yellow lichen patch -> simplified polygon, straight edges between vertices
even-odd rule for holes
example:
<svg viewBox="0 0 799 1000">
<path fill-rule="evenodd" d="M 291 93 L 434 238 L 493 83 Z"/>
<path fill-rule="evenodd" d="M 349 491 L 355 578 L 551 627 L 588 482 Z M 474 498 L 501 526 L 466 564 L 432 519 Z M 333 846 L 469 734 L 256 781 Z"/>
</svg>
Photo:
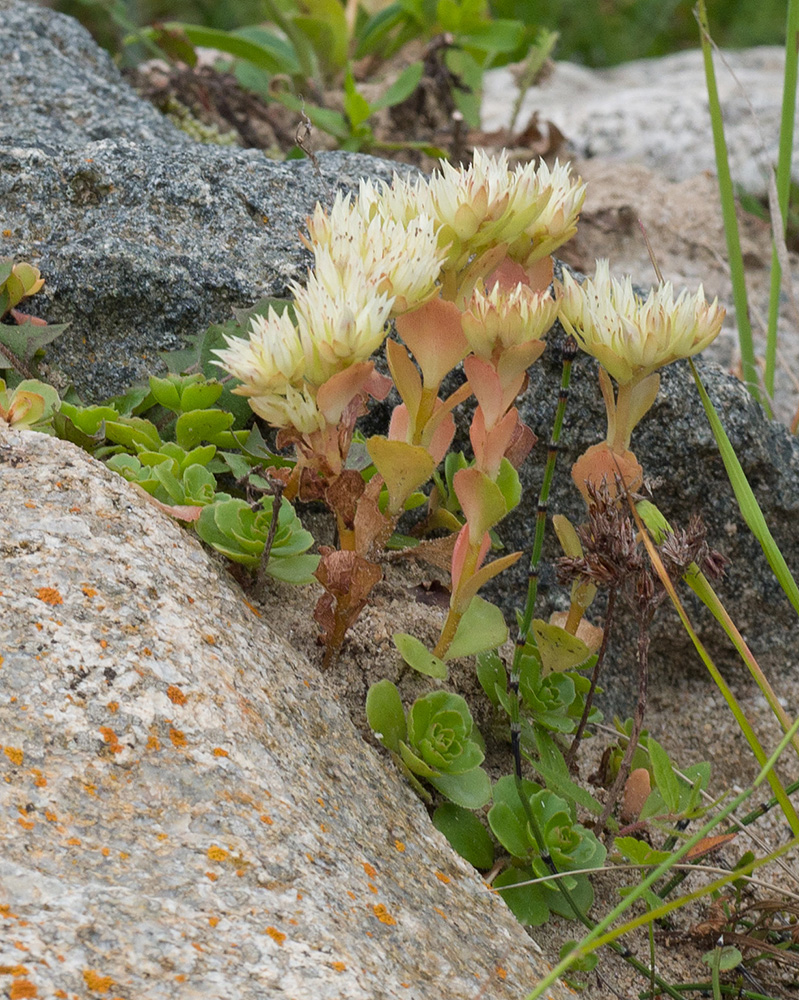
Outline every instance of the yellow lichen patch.
<svg viewBox="0 0 799 1000">
<path fill-rule="evenodd" d="M 187 744 L 185 734 L 181 731 L 170 727 L 169 736 L 172 743 L 175 748 L 185 748 Z"/>
<path fill-rule="evenodd" d="M 502 966 L 497 966 L 495 970 L 496 975 L 503 981 L 507 978 L 507 972 Z"/>
<path fill-rule="evenodd" d="M 438 880 L 445 884 L 449 884 L 451 880 L 448 876 L 440 872 L 436 871 L 435 876 Z"/>
<path fill-rule="evenodd" d="M 211 634 L 206 634 L 202 636 L 204 643 L 211 645 L 216 645 L 216 638 Z"/>
<path fill-rule="evenodd" d="M 286 934 L 276 929 L 275 927 L 270 926 L 265 929 L 264 933 L 271 937 L 277 944 L 282 946 L 286 938 Z"/>
<path fill-rule="evenodd" d="M 374 878 L 377 876 L 377 872 L 375 868 L 371 864 L 367 862 L 362 862 L 362 865 L 365 872 L 370 878 Z"/>
<path fill-rule="evenodd" d="M 216 881 L 219 877 L 216 873 L 212 872 L 208 871 L 210 872 L 205 872 L 206 877 L 211 881 Z"/>
<path fill-rule="evenodd" d="M 83 594 L 88 598 L 93 598 L 98 595 L 98 591 L 87 584 L 83 584 L 81 587 Z"/>
<path fill-rule="evenodd" d="M 83 977 L 87 987 L 90 991 L 101 994 L 106 994 L 113 984 L 113 979 L 109 976 L 104 976 L 94 970 L 87 969 L 83 971 Z"/>
<path fill-rule="evenodd" d="M 224 750 L 225 749 L 219 747 L 215 747 L 212 752 L 214 756 L 221 757 L 228 757 L 229 755 L 228 751 Z"/>
<path fill-rule="evenodd" d="M 212 916 L 208 918 L 208 922 L 211 927 L 214 928 L 219 924 L 220 918 L 216 916 Z"/>
<path fill-rule="evenodd" d="M 71 846 L 80 846 L 81 842 L 80 838 L 76 837 L 70 837 L 66 843 Z"/>
<path fill-rule="evenodd" d="M 15 979 L 10 988 L 9 996 L 9 1000 L 30 1000 L 30 998 L 37 998 L 39 995 L 37 987 L 27 979 Z"/>
<path fill-rule="evenodd" d="M 113 701 L 108 703 L 106 707 L 112 714 L 116 714 L 119 709 L 119 702 Z"/>
<path fill-rule="evenodd" d="M 34 829 L 35 825 L 35 821 L 29 820 L 22 817 L 18 817 L 17 822 L 23 829 L 30 830 Z"/>
<path fill-rule="evenodd" d="M 36 597 L 41 601 L 52 606 L 63 604 L 63 599 L 59 592 L 56 588 L 48 587 L 38 589 Z"/>
<path fill-rule="evenodd" d="M 330 964 L 335 971 L 340 973 L 346 971 L 347 965 L 341 961 L 337 961 Z"/>
<path fill-rule="evenodd" d="M 175 685 L 170 685 L 167 689 L 167 696 L 174 704 L 183 705 L 187 702 L 187 697 L 180 688 Z"/>
<path fill-rule="evenodd" d="M 377 895 L 378 891 L 378 890 L 376 886 L 372 883 L 368 883 L 368 887 L 371 892 Z"/>
<path fill-rule="evenodd" d="M 447 919 L 446 915 L 442 909 L 438 907 L 433 907 L 434 911 L 440 916 L 443 918 L 441 919 Z"/>
<path fill-rule="evenodd" d="M 160 749 L 160 743 L 158 737 L 153 733 L 151 733 L 148 738 L 146 746 L 146 750 L 156 750 L 156 751 Z"/>
<path fill-rule="evenodd" d="M 230 856 L 230 853 L 226 850 L 213 844 L 212 846 L 208 848 L 207 855 L 210 860 L 219 862 L 227 860 Z"/>
<path fill-rule="evenodd" d="M 45 787 L 47 784 L 47 780 L 39 769 L 33 768 L 31 772 L 34 778 L 34 785 L 37 787 Z"/>
<path fill-rule="evenodd" d="M 8 759 L 14 764 L 18 766 L 22 764 L 24 757 L 24 753 L 22 749 L 8 746 L 4 748 L 4 752 Z"/>
<path fill-rule="evenodd" d="M 396 925 L 396 920 L 388 911 L 384 904 L 375 904 L 372 908 L 375 915 L 381 923 L 388 925 Z"/>
<path fill-rule="evenodd" d="M 406 846 L 403 842 L 399 840 L 395 840 L 394 844 L 395 848 L 398 852 L 402 853 L 406 850 Z"/>
<path fill-rule="evenodd" d="M 261 814 L 259 818 L 264 823 L 267 825 L 273 825 L 273 821 L 271 817 L 267 814 Z"/>
</svg>

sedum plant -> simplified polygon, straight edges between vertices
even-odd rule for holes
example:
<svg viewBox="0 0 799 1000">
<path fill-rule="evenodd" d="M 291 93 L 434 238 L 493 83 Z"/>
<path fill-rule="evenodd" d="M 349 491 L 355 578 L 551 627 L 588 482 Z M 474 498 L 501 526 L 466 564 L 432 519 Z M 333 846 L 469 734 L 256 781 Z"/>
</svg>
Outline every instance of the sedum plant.
<svg viewBox="0 0 799 1000">
<path fill-rule="evenodd" d="M 606 850 L 593 833 L 575 821 L 574 805 L 552 792 L 524 779 L 519 787 L 511 776 L 497 782 L 494 788 L 494 804 L 487 815 L 491 829 L 513 861 L 494 881 L 508 905 L 521 922 L 535 926 L 545 923 L 552 912 L 568 917 L 574 916 L 573 904 L 579 912 L 586 913 L 594 900 L 590 881 L 584 873 L 568 876 L 562 880 L 563 886 L 544 880 L 554 872 L 562 873 L 601 867 L 606 859 Z M 540 844 L 530 822 L 530 813 L 544 838 Z M 551 860 L 551 867 L 544 859 L 545 855 Z"/>
<path fill-rule="evenodd" d="M 366 706 L 367 718 L 381 743 L 390 750 L 415 788 L 426 800 L 431 798 L 421 781 L 430 785 L 452 802 L 462 807 L 477 809 L 486 804 L 491 796 L 490 780 L 481 766 L 484 759 L 483 741 L 474 725 L 467 703 L 461 696 L 443 691 L 437 691 L 417 699 L 406 714 L 396 686 L 386 679 L 370 686 Z"/>
</svg>

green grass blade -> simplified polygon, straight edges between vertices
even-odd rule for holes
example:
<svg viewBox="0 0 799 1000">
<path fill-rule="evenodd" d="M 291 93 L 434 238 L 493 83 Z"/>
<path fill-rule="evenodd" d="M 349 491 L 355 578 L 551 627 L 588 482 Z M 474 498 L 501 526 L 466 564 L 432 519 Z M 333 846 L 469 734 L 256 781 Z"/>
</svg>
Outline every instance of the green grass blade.
<svg viewBox="0 0 799 1000">
<path fill-rule="evenodd" d="M 799 588 L 779 549 L 770 532 L 758 503 L 747 480 L 736 454 L 694 365 L 689 358 L 689 363 L 708 419 L 744 520 L 760 544 L 769 564 L 795 610 L 799 613 Z"/>
<path fill-rule="evenodd" d="M 783 238 L 785 234 L 789 200 L 799 57 L 799 0 L 789 0 L 787 18 L 784 80 L 776 183 Z M 768 395 L 773 398 L 777 347 L 777 330 L 782 272 L 774 239 L 772 255 L 767 342 L 765 360 L 764 385 Z"/>
<path fill-rule="evenodd" d="M 704 62 L 721 204 L 732 282 L 744 382 L 752 395 L 766 406 L 765 401 L 761 392 L 755 362 L 752 332 L 749 316 L 744 267 L 736 212 L 734 192 L 724 131 L 723 121 L 712 58 L 712 47 L 704 0 L 698 0 L 697 8 Z"/>
</svg>

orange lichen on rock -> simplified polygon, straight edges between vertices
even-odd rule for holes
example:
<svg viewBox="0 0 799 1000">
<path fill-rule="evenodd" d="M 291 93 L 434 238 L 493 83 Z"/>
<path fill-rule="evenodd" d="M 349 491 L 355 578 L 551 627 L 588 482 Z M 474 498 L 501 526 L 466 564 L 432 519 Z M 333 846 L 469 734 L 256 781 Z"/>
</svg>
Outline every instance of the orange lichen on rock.
<svg viewBox="0 0 799 1000">
<path fill-rule="evenodd" d="M 505 980 L 507 977 L 507 972 L 502 966 L 497 966 L 495 970 L 496 974 L 501 980 Z"/>
<path fill-rule="evenodd" d="M 213 845 L 208 848 L 207 855 L 209 859 L 220 862 L 228 859 L 230 855 L 228 851 L 216 845 Z"/>
<path fill-rule="evenodd" d="M 4 748 L 4 752 L 8 759 L 14 764 L 18 766 L 22 764 L 24 757 L 24 753 L 22 749 L 8 746 Z"/>
<path fill-rule="evenodd" d="M 43 587 L 38 590 L 37 595 L 38 599 L 47 604 L 54 606 L 63 604 L 63 599 L 59 592 L 56 588 L 48 587 Z"/>
<path fill-rule="evenodd" d="M 39 997 L 38 989 L 34 984 L 27 979 L 15 979 L 10 988 L 9 996 L 9 1000 L 28 1000 Z"/>
<path fill-rule="evenodd" d="M 388 925 L 396 925 L 396 920 L 388 911 L 384 904 L 375 904 L 372 908 L 375 915 L 381 923 Z"/>
<path fill-rule="evenodd" d="M 282 946 L 286 938 L 286 934 L 276 929 L 275 927 L 270 926 L 265 929 L 264 933 L 271 937 L 277 944 Z"/>
<path fill-rule="evenodd" d="M 366 862 L 362 862 L 362 865 L 366 874 L 371 878 L 377 877 L 377 871 L 370 863 Z"/>
<path fill-rule="evenodd" d="M 83 973 L 84 980 L 88 989 L 93 992 L 103 994 L 107 993 L 113 984 L 113 979 L 109 976 L 104 976 L 94 970 L 86 969 Z"/>
<path fill-rule="evenodd" d="M 187 744 L 185 734 L 181 731 L 170 727 L 169 736 L 172 743 L 176 748 L 185 748 Z"/>
<path fill-rule="evenodd" d="M 330 964 L 335 971 L 340 973 L 346 971 L 347 965 L 341 961 L 337 961 Z"/>
<path fill-rule="evenodd" d="M 449 884 L 451 880 L 448 876 L 440 872 L 436 871 L 435 876 L 438 880 L 445 884 Z"/>
<path fill-rule="evenodd" d="M 267 814 L 261 814 L 259 818 L 264 823 L 267 825 L 273 825 L 273 821 L 271 817 Z"/>
<path fill-rule="evenodd" d="M 98 591 L 87 584 L 83 584 L 81 587 L 82 592 L 86 597 L 91 599 L 97 595 Z"/>
<path fill-rule="evenodd" d="M 99 727 L 99 731 L 112 753 L 117 753 L 122 752 L 123 748 L 114 730 L 107 726 Z"/>
<path fill-rule="evenodd" d="M 174 704 L 183 705 L 187 702 L 187 697 L 180 688 L 175 685 L 170 685 L 167 689 L 167 696 Z"/>
<path fill-rule="evenodd" d="M 394 844 L 395 848 L 398 852 L 402 853 L 406 850 L 406 846 L 403 842 L 399 840 L 395 840 Z"/>
</svg>

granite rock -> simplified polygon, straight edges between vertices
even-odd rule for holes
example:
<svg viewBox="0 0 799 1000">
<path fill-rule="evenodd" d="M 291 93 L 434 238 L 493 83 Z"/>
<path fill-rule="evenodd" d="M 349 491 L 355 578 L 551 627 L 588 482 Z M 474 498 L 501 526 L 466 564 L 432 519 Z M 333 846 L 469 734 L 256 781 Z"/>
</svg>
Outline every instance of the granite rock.
<svg viewBox="0 0 799 1000">
<path fill-rule="evenodd" d="M 642 163 L 673 181 L 681 181 L 705 171 L 716 171 L 702 53 L 699 48 L 663 57 L 633 61 L 608 69 L 592 69 L 565 62 L 555 63 L 550 74 L 524 96 L 517 125 L 521 130 L 536 113 L 542 123 L 550 121 L 566 136 L 568 152 L 580 158 L 600 157 L 620 161 Z M 745 191 L 761 195 L 766 194 L 771 165 L 776 164 L 782 96 L 784 50 L 778 47 L 761 47 L 724 53 L 714 61 L 733 178 Z M 511 68 L 487 72 L 481 124 L 487 132 L 507 126 L 518 92 Z M 794 142 L 793 177 L 799 179 L 799 143 Z"/>
<path fill-rule="evenodd" d="M 0 520 L 3 524 L 0 638 L 0 988 L 18 997 L 109 995 L 147 1000 L 176 997 L 209 1000 L 390 1000 L 519 999 L 546 970 L 531 941 L 502 903 L 434 830 L 423 806 L 390 765 L 363 742 L 317 670 L 270 629 L 268 607 L 261 615 L 248 605 L 220 561 L 122 479 L 75 447 L 42 434 L 12 430 L 0 434 Z"/>
<path fill-rule="evenodd" d="M 134 381 L 165 369 L 158 352 L 176 349 L 211 323 L 229 320 L 232 308 L 250 305 L 263 296 L 286 296 L 290 281 L 304 279 L 310 258 L 297 237 L 316 202 L 331 203 L 337 188 L 355 188 L 361 175 L 389 181 L 399 165 L 357 154 L 329 153 L 319 157 L 319 172 L 309 160 L 276 163 L 257 150 L 241 150 L 195 143 L 136 95 L 77 21 L 22 0 L 0 0 L 0 206 L 0 253 L 38 265 L 47 282 L 31 309 L 52 323 L 69 322 L 69 330 L 48 349 L 47 361 L 72 381 L 87 402 L 122 392 Z"/>
</svg>

